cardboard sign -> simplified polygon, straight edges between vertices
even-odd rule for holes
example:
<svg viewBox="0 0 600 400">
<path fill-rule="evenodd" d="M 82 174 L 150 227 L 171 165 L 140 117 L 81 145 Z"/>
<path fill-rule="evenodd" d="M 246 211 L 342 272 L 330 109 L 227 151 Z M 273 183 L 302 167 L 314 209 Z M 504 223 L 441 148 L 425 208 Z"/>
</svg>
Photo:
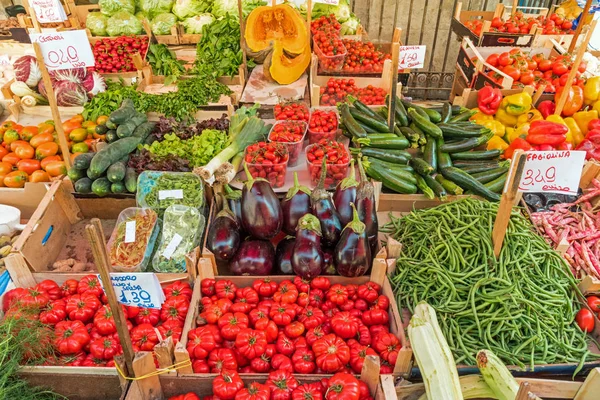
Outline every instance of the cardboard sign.
<svg viewBox="0 0 600 400">
<path fill-rule="evenodd" d="M 335 6 L 339 5 L 339 0 L 314 0 L 313 3 L 318 3 L 330 5 L 335 5 Z"/>
<path fill-rule="evenodd" d="M 533 151 L 525 153 L 527 157 L 519 185 L 519 190 L 523 192 L 541 192 L 558 193 L 576 195 L 578 191 L 580 179 L 585 159 L 585 151 L 576 151 L 566 150 L 564 151 Z"/>
<path fill-rule="evenodd" d="M 425 59 L 426 46 L 400 46 L 399 49 L 400 54 L 399 61 L 399 69 L 412 68 L 423 68 Z"/>
<path fill-rule="evenodd" d="M 31 42 L 39 42 L 43 55 L 45 64 L 49 70 L 54 70 L 89 67 L 95 65 L 94 59 L 89 41 L 84 30 L 75 30 L 71 31 L 66 31 L 46 33 L 30 33 Z"/>
<path fill-rule="evenodd" d="M 67 20 L 67 16 L 62 5 L 59 0 L 29 0 L 31 8 L 33 9 L 37 20 L 41 23 L 59 23 Z"/>
<path fill-rule="evenodd" d="M 135 306 L 139 307 L 160 309 L 165 300 L 165 296 L 160 285 L 158 278 L 154 273 L 110 273 L 111 279 L 117 299 L 121 303 L 128 306 Z M 102 285 L 104 285 L 99 274 L 98 278 Z"/>
</svg>

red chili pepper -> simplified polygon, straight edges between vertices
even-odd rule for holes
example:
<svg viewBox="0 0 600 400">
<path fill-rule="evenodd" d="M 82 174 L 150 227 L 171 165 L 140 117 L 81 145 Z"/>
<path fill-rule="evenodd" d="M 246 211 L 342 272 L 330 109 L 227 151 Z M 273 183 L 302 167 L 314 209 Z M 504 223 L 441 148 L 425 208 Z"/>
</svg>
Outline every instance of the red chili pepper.
<svg viewBox="0 0 600 400">
<path fill-rule="evenodd" d="M 501 90 L 490 86 L 486 86 L 478 91 L 478 107 L 481 112 L 487 115 L 494 115 L 498 109 L 503 98 Z"/>
<path fill-rule="evenodd" d="M 527 135 L 566 135 L 568 132 L 568 128 L 564 125 L 558 123 L 547 121 L 538 121 L 540 120 L 531 122 L 531 124 Z"/>
<path fill-rule="evenodd" d="M 540 145 L 552 145 L 554 146 L 564 142 L 566 139 L 566 135 L 549 134 L 545 133 L 540 133 L 538 134 L 528 134 L 525 140 L 531 144 Z"/>
<path fill-rule="evenodd" d="M 550 100 L 546 100 L 541 102 L 540 102 L 537 108 L 540 112 L 545 120 L 548 116 L 554 114 L 555 110 L 556 107 L 554 102 Z"/>
</svg>

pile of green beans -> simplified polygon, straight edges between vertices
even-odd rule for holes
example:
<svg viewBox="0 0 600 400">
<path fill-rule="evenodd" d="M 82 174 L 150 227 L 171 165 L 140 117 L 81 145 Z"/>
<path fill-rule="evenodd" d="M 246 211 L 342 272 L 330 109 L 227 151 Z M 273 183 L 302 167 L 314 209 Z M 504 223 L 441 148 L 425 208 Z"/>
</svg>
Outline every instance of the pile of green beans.
<svg viewBox="0 0 600 400">
<path fill-rule="evenodd" d="M 476 365 L 475 357 L 478 350 L 485 349 L 493 351 L 507 364 L 523 367 L 527 364 L 532 368 L 537 364 L 579 363 L 578 371 L 587 358 L 598 358 L 600 355 L 590 354 L 585 333 L 578 328 L 574 321 L 578 308 L 576 282 L 565 260 L 547 244 L 543 238 L 534 232 L 531 223 L 515 210 L 512 214 L 499 259 L 494 258 L 491 236 L 498 204 L 468 198 L 429 209 L 414 211 L 399 219 L 394 219 L 382 229 L 404 245 L 391 280 L 398 306 L 412 311 L 419 301 L 425 301 L 435 308 L 441 328 L 448 342 L 457 364 Z"/>
</svg>

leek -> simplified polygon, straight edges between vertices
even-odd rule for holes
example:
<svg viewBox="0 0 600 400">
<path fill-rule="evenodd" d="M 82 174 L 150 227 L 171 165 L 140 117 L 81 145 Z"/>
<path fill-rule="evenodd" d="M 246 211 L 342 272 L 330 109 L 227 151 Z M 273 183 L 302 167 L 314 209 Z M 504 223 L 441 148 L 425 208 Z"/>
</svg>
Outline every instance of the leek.
<svg viewBox="0 0 600 400">
<path fill-rule="evenodd" d="M 492 352 L 488 350 L 480 350 L 477 354 L 476 358 L 478 367 L 484 379 L 488 385 L 495 394 L 497 399 L 504 400 L 514 400 L 519 390 L 519 385 L 508 369 L 500 359 Z"/>
</svg>

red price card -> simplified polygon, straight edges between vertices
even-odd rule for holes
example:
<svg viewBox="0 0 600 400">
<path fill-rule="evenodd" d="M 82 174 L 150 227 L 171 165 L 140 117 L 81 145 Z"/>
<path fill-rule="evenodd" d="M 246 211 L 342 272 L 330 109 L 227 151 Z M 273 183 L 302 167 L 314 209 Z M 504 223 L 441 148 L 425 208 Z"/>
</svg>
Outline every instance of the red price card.
<svg viewBox="0 0 600 400">
<path fill-rule="evenodd" d="M 533 151 L 524 153 L 527 158 L 519 186 L 519 190 L 523 192 L 545 192 L 569 194 L 577 194 L 585 157 L 585 151 L 574 151 L 566 150 L 564 151 Z"/>
<path fill-rule="evenodd" d="M 78 68 L 94 66 L 94 59 L 89 41 L 84 30 L 75 30 L 71 31 L 67 31 L 44 33 L 30 33 L 31 41 L 39 43 L 44 58 L 44 62 L 49 70 L 54 70 Z"/>
</svg>

